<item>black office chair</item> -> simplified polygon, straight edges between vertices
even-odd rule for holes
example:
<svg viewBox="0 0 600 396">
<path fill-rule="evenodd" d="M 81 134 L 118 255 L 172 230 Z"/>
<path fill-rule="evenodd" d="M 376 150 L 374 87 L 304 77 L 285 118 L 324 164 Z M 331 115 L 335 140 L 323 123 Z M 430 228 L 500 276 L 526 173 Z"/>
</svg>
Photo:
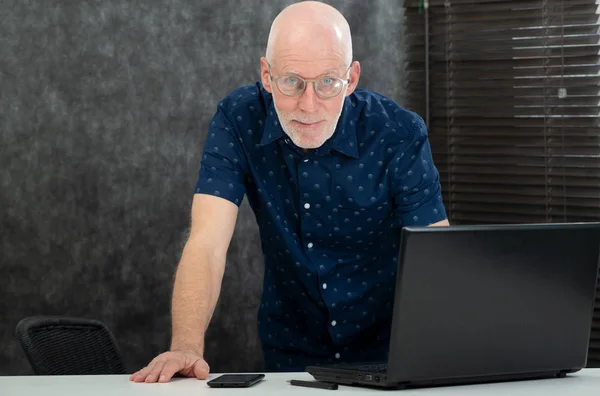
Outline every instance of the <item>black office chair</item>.
<svg viewBox="0 0 600 396">
<path fill-rule="evenodd" d="M 83 375 L 106 374 L 126 374 L 126 369 L 119 348 L 112 334 L 101 321 L 87 319 L 50 316 L 37 316 L 22 319 L 16 327 L 16 335 L 36 375 Z"/>
</svg>

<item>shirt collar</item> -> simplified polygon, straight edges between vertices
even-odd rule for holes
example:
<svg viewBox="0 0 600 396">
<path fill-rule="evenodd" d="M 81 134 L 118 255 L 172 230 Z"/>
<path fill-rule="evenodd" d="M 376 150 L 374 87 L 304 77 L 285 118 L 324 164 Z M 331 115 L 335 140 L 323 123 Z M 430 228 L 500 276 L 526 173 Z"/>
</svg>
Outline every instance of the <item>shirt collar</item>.
<svg viewBox="0 0 600 396">
<path fill-rule="evenodd" d="M 332 149 L 355 159 L 359 158 L 358 154 L 357 139 L 357 119 L 354 119 L 352 100 L 350 97 L 345 97 L 343 109 L 341 114 L 335 131 L 331 139 L 332 143 Z"/>
<path fill-rule="evenodd" d="M 353 158 L 358 158 L 358 153 L 356 131 L 356 124 L 357 120 L 352 119 L 352 111 L 353 107 L 350 97 L 344 98 L 344 105 L 334 133 L 330 139 L 323 144 L 317 151 L 327 152 L 330 148 Z M 263 134 L 259 146 L 265 146 L 285 136 L 285 134 L 282 129 L 275 109 L 271 94 L 268 94 L 266 110 L 267 112 Z"/>
<path fill-rule="evenodd" d="M 279 123 L 279 120 L 271 98 L 270 98 L 266 109 L 267 111 L 267 116 L 265 120 L 265 124 L 263 130 L 263 134 L 259 146 L 264 146 L 271 143 L 284 136 L 284 133 Z"/>
</svg>

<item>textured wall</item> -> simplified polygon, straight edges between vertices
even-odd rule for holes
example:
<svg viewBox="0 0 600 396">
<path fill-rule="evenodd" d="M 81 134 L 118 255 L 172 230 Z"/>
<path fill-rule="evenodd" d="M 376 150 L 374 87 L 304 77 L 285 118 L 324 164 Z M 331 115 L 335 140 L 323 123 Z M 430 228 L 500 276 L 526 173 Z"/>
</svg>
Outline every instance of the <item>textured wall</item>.
<svg viewBox="0 0 600 396">
<path fill-rule="evenodd" d="M 218 100 L 237 86 L 255 82 L 272 18 L 292 0 L 183 0 L 119 1 L 1 0 L 0 5 L 0 220 L 0 375 L 29 374 L 30 368 L 12 332 L 21 317 L 42 314 L 68 315 L 101 319 L 112 329 L 132 371 L 168 347 L 170 337 L 169 310 L 172 280 L 188 225 L 190 205 L 207 124 Z M 207 358 L 214 371 L 248 371 L 260 369 L 262 362 L 256 330 L 255 316 L 261 290 L 263 267 L 255 219 L 244 201 L 230 250 L 223 291 L 207 339 Z M 347 16 L 354 34 L 355 58 L 363 63 L 362 87 L 371 88 L 402 102 L 402 2 L 394 0 L 330 0 Z"/>
</svg>

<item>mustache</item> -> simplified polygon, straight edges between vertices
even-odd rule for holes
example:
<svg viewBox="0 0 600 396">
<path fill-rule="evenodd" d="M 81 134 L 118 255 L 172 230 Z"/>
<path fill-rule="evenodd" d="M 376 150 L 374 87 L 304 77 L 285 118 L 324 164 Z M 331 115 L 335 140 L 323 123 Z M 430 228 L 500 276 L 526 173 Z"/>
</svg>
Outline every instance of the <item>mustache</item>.
<svg viewBox="0 0 600 396">
<path fill-rule="evenodd" d="M 291 116 L 290 119 L 290 121 L 295 121 L 300 122 L 306 124 L 310 124 L 319 122 L 323 121 L 327 121 L 327 117 L 313 118 L 299 117 L 295 116 Z"/>
</svg>

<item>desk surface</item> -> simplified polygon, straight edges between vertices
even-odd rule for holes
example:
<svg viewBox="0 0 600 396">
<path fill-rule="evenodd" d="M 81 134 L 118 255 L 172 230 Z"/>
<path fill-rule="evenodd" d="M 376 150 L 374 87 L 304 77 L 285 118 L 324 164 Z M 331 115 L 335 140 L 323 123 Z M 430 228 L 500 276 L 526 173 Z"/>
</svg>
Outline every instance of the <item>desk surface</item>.
<svg viewBox="0 0 600 396">
<path fill-rule="evenodd" d="M 290 379 L 298 379 L 313 380 L 308 373 L 266 373 L 265 379 L 260 383 L 250 388 L 236 389 L 213 389 L 207 386 L 205 381 L 186 378 L 178 378 L 168 383 L 158 383 L 150 384 L 129 382 L 127 375 L 111 376 L 10 376 L 0 377 L 0 395 L 5 396 L 80 396 L 124 396 L 139 395 L 150 396 L 157 395 L 164 396 L 168 395 L 185 396 L 224 395 L 270 396 L 268 395 L 305 396 L 314 393 L 325 395 L 331 392 L 336 396 L 355 395 L 380 395 L 390 392 L 356 387 L 341 386 L 335 391 L 292 386 L 286 382 Z M 395 393 L 405 394 L 453 396 L 464 395 L 505 396 L 529 396 L 598 395 L 600 388 L 600 369 L 586 369 L 562 379 L 549 379 L 474 385 L 427 388 L 393 391 Z M 209 380 L 214 378 L 220 374 L 211 374 Z"/>
</svg>

